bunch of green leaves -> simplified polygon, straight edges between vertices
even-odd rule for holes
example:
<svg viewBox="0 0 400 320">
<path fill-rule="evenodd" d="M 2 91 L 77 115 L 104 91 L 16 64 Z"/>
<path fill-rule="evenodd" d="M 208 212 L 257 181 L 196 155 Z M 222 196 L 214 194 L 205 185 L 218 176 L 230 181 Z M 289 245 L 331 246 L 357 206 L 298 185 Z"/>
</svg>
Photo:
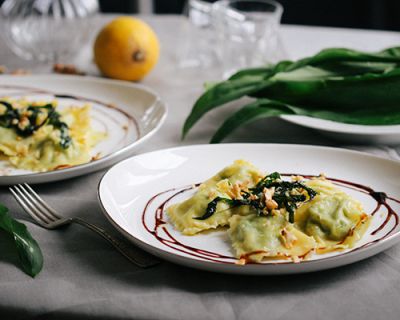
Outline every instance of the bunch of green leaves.
<svg viewBox="0 0 400 320">
<path fill-rule="evenodd" d="M 313 189 L 308 187 L 302 183 L 297 181 L 292 182 L 282 180 L 280 175 L 278 172 L 274 172 L 260 180 L 255 187 L 248 189 L 249 191 L 241 190 L 241 197 L 237 199 L 233 199 L 221 197 L 218 196 L 208 203 L 206 210 L 203 216 L 194 218 L 198 220 L 205 220 L 212 216 L 216 211 L 218 202 L 223 202 L 227 204 L 232 208 L 246 205 L 252 207 L 260 216 L 268 214 L 265 202 L 264 193 L 264 189 L 274 188 L 274 193 L 272 198 L 278 205 L 278 209 L 284 208 L 288 213 L 288 219 L 292 224 L 294 221 L 294 214 L 299 204 L 300 204 L 313 199 L 317 194 Z"/>
<path fill-rule="evenodd" d="M 39 246 L 37 242 L 32 237 L 25 225 L 12 218 L 8 213 L 8 209 L 4 206 L 0 204 L 0 227 L 12 240 L 14 246 L 19 258 L 20 264 L 23 270 L 30 276 L 34 277 L 41 271 L 43 264 L 43 256 Z"/>
<path fill-rule="evenodd" d="M 368 53 L 342 48 L 325 49 L 314 56 L 295 61 L 283 61 L 270 67 L 266 67 L 241 70 L 225 81 L 209 86 L 203 95 L 197 100 L 184 124 L 182 135 L 184 137 L 197 121 L 207 112 L 234 100 L 247 96 L 256 99 L 228 117 L 212 138 L 211 143 L 219 142 L 240 126 L 258 119 L 286 115 L 300 115 L 353 124 L 370 125 L 391 125 L 400 123 L 400 47 L 394 47 L 375 53 Z"/>
</svg>

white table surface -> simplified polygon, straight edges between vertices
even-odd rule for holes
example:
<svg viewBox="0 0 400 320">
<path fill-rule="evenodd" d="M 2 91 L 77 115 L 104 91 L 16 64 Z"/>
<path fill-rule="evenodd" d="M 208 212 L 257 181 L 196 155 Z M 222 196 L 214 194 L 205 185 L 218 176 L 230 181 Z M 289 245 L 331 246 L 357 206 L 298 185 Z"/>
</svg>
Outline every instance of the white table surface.
<svg viewBox="0 0 400 320">
<path fill-rule="evenodd" d="M 45 257 L 45 267 L 36 279 L 31 279 L 10 263 L 14 259 L 0 240 L 0 313 L 2 319 L 36 318 L 41 319 L 110 319 L 321 319 L 398 319 L 400 312 L 400 245 L 370 259 L 339 269 L 304 275 L 279 277 L 242 277 L 216 274 L 189 269 L 165 262 L 156 268 L 143 270 L 133 266 L 95 235 L 75 225 L 60 231 L 46 231 L 32 224 L 5 189 L 0 189 L 0 202 L 7 205 L 15 217 L 23 219 L 41 246 Z M 180 140 L 181 127 L 193 103 L 202 91 L 202 82 L 209 80 L 207 70 L 201 71 L 194 76 L 178 72 L 176 66 L 180 50 L 187 40 L 185 33 L 187 22 L 180 16 L 143 16 L 153 26 L 161 41 L 161 58 L 155 69 L 142 83 L 157 91 L 169 106 L 169 116 L 161 130 L 140 151 L 147 151 L 187 144 L 206 143 L 228 111 L 223 108 L 208 115 L 195 126 L 185 141 Z M 373 51 L 400 44 L 400 34 L 395 32 L 370 31 L 300 26 L 283 26 L 281 31 L 282 41 L 290 58 L 294 59 L 314 54 L 324 47 L 347 47 Z M 349 145 L 326 138 L 310 130 L 276 119 L 257 122 L 235 132 L 226 142 L 264 142 L 314 144 L 345 147 L 369 152 L 384 157 L 400 160 L 398 147 Z M 86 218 L 117 234 L 102 215 L 96 197 L 96 186 L 104 171 L 60 183 L 44 185 L 37 188 L 41 195 L 63 213 Z M 15 57 L 4 44 L 0 42 L 0 64 L 11 68 L 27 68 L 36 73 L 50 73 L 49 66 L 26 62 Z M 91 59 L 90 43 L 73 63 L 93 75 L 99 75 Z M 96 23 L 100 27 L 112 16 L 101 16 Z"/>
</svg>

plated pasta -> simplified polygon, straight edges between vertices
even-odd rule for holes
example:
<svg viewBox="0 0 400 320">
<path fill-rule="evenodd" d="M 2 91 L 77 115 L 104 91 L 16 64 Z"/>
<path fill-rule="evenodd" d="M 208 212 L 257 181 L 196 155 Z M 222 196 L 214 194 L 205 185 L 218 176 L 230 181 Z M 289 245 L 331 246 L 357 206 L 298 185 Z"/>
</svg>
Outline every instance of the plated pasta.
<svg viewBox="0 0 400 320">
<path fill-rule="evenodd" d="M 234 253 L 240 264 L 278 259 L 287 259 L 297 262 L 308 258 L 313 254 L 319 254 L 351 248 L 363 235 L 371 222 L 371 216 L 366 214 L 361 203 L 349 195 L 322 175 L 318 177 L 307 179 L 301 176 L 286 176 L 276 172 L 266 175 L 248 161 L 238 160 L 200 185 L 192 197 L 182 202 L 169 206 L 166 211 L 172 224 L 183 234 L 192 236 L 210 230 L 225 227 Z"/>
<path fill-rule="evenodd" d="M 0 160 L 6 161 L 15 168 L 40 172 L 48 171 L 86 163 L 92 161 L 91 149 L 107 135 L 103 132 L 98 132 L 92 129 L 90 115 L 90 105 L 78 106 L 71 105 L 61 110 L 57 109 L 57 101 L 29 101 L 25 99 L 10 99 L 5 98 L 0 101 Z"/>
</svg>

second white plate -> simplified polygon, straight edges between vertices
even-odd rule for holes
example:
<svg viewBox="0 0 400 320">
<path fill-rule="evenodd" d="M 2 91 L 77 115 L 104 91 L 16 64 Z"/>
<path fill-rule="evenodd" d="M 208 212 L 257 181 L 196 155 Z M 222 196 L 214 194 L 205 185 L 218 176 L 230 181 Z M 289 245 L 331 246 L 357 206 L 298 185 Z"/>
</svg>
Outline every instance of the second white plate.
<svg viewBox="0 0 400 320">
<path fill-rule="evenodd" d="M 94 160 L 89 163 L 53 171 L 38 173 L 15 169 L 4 161 L 0 161 L 0 185 L 9 185 L 23 182 L 30 183 L 41 183 L 65 179 L 92 172 L 109 166 L 132 154 L 139 146 L 159 129 L 165 119 L 167 112 L 166 105 L 155 92 L 143 86 L 127 82 L 97 78 L 78 76 L 37 75 L 29 75 L 25 76 L 0 76 L 0 97 L 8 96 L 17 98 L 22 96 L 33 101 L 37 100 L 46 101 L 57 100 L 61 108 L 70 105 L 81 105 L 89 103 L 92 107 L 90 116 L 93 128 L 97 130 L 107 132 L 107 138 L 96 146 L 92 151 L 92 156 Z"/>
<path fill-rule="evenodd" d="M 369 125 L 356 125 L 343 123 L 311 117 L 294 115 L 285 115 L 280 117 L 289 122 L 305 127 L 317 130 L 323 134 L 332 138 L 353 143 L 370 144 L 381 144 L 394 145 L 400 143 L 400 125 L 375 126 Z"/>
<path fill-rule="evenodd" d="M 400 240 L 400 227 L 399 222 L 400 200 L 400 163 L 353 151 L 332 148 L 296 145 L 262 144 L 222 144 L 220 145 L 201 145 L 162 150 L 136 156 L 117 164 L 105 174 L 99 185 L 99 200 L 106 216 L 118 230 L 137 245 L 154 254 L 174 262 L 193 267 L 222 272 L 245 274 L 278 274 L 307 272 L 331 268 L 351 263 L 366 258 L 386 249 Z M 170 204 L 188 198 L 194 192 L 193 185 L 204 181 L 235 160 L 240 158 L 248 160 L 266 172 L 278 171 L 282 173 L 306 175 L 317 175 L 323 172 L 342 188 L 352 196 L 361 201 L 367 213 L 372 213 L 381 202 L 379 209 L 373 217 L 371 225 L 364 236 L 353 249 L 321 255 L 313 255 L 310 260 L 294 263 L 286 261 L 271 261 L 260 264 L 237 265 L 225 231 L 215 231 L 192 236 L 185 236 L 176 231 L 163 211 Z"/>
</svg>

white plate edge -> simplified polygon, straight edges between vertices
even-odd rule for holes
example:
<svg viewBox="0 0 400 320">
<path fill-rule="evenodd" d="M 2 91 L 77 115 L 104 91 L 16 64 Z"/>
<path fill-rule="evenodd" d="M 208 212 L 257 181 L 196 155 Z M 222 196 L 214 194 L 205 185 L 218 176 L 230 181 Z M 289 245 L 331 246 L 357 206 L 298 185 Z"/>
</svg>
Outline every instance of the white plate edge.
<svg viewBox="0 0 400 320">
<path fill-rule="evenodd" d="M 40 179 L 40 182 L 34 182 L 37 183 L 50 182 L 64 179 L 54 178 L 47 178 L 58 174 L 66 174 L 65 179 L 71 178 L 78 176 L 82 174 L 86 174 L 100 170 L 108 166 L 108 163 L 124 154 L 130 155 L 133 149 L 140 145 L 154 135 L 162 126 L 164 124 L 169 112 L 167 103 L 161 99 L 157 93 L 151 89 L 141 84 L 131 83 L 120 80 L 99 78 L 87 76 L 40 74 L 34 75 L 21 75 L 21 77 L 35 77 L 39 78 L 44 77 L 56 77 L 60 79 L 77 79 L 87 81 L 95 81 L 104 83 L 113 82 L 129 87 L 134 87 L 147 92 L 154 96 L 155 100 L 154 104 L 151 107 L 159 104 L 163 110 L 163 114 L 160 120 L 154 128 L 134 142 L 110 154 L 95 161 L 59 170 L 45 172 L 26 174 L 7 176 L 0 176 L 0 186 L 3 185 L 8 185 L 8 183 L 3 183 L 1 180 L 9 180 L 14 178 L 19 180 L 28 179 Z M 4 75 L 0 75 L 0 79 L 5 77 L 10 78 L 17 76 Z"/>
<path fill-rule="evenodd" d="M 221 146 L 266 145 L 275 147 L 282 146 L 291 148 L 302 147 L 313 149 L 329 149 L 351 154 L 356 154 L 400 165 L 400 161 L 385 158 L 359 151 L 346 149 L 342 148 L 313 145 L 291 144 L 261 143 L 227 143 L 223 144 L 205 144 L 181 146 L 161 149 L 136 155 L 119 162 L 108 169 L 101 178 L 97 187 L 97 197 L 102 213 L 111 224 L 115 228 L 126 238 L 143 249 L 155 255 L 174 263 L 174 260 L 181 260 L 183 265 L 190 265 L 195 268 L 206 270 L 215 269 L 216 272 L 239 274 L 247 273 L 241 266 L 235 265 L 227 265 L 201 260 L 194 259 L 176 254 L 151 245 L 137 238 L 122 226 L 115 221 L 105 208 L 101 199 L 100 192 L 101 185 L 106 175 L 115 167 L 133 158 L 158 152 L 173 151 L 177 149 L 187 149 L 206 146 Z M 387 249 L 400 241 L 400 231 L 394 234 L 369 246 L 352 251 L 348 251 L 338 255 L 321 259 L 301 262 L 302 266 L 321 263 L 329 261 L 336 261 L 345 255 L 347 260 L 328 266 L 305 270 L 291 271 L 290 268 L 294 264 L 256 264 L 248 265 L 251 269 L 248 274 L 259 275 L 287 274 L 298 273 L 305 273 L 329 269 L 353 263 L 372 256 Z M 287 270 L 282 270 L 278 272 L 272 269 L 279 269 L 280 267 Z M 377 247 L 386 246 L 381 251 Z M 370 250 L 370 254 L 364 254 Z M 364 257 L 356 258 L 364 255 Z"/>
<path fill-rule="evenodd" d="M 344 123 L 330 120 L 305 116 L 297 115 L 282 115 L 278 117 L 290 123 L 300 126 L 308 128 L 325 132 L 346 134 L 355 135 L 375 136 L 396 135 L 400 135 L 400 125 L 360 125 Z M 319 125 L 315 124 L 305 123 L 298 118 L 303 117 L 311 119 L 320 121 L 322 123 Z M 338 129 L 327 128 L 323 126 L 324 123 L 335 124 L 339 125 Z M 364 127 L 367 131 L 363 131 Z"/>
</svg>

